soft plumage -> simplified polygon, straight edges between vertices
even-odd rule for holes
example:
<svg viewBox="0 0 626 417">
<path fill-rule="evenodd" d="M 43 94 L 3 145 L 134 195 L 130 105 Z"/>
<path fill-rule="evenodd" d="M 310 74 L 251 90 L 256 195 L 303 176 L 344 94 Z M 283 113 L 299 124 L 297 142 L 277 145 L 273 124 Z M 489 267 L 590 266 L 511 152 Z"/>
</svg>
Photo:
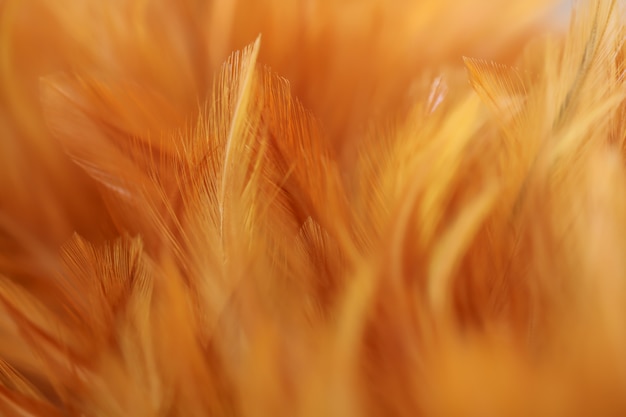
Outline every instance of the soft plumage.
<svg viewBox="0 0 626 417">
<path fill-rule="evenodd" d="M 485 416 L 617 416 L 626 413 L 626 184 L 624 27 L 622 7 L 614 0 L 595 0 L 575 6 L 568 30 L 549 20 L 550 2 L 540 1 L 301 0 L 177 1 L 173 0 L 0 0 L 0 416 Z"/>
</svg>

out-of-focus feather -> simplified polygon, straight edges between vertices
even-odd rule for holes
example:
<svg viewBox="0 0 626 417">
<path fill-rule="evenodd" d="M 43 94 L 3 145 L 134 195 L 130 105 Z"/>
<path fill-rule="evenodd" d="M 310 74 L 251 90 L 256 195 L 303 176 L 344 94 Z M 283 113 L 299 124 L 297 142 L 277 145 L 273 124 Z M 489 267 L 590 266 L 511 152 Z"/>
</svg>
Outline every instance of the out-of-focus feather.
<svg viewBox="0 0 626 417">
<path fill-rule="evenodd" d="M 437 67 L 457 61 L 460 55 L 489 55 L 497 51 L 504 57 L 509 53 L 500 47 L 520 36 L 534 22 L 541 9 L 546 10 L 555 3 L 540 1 L 521 4 L 498 1 L 485 8 L 479 8 L 471 1 L 418 1 L 414 2 L 392 1 L 382 3 L 376 0 L 359 2 L 327 0 L 289 4 L 273 0 L 238 2 L 231 14 L 233 20 L 230 26 L 240 28 L 231 35 L 234 45 L 239 47 L 258 32 L 263 33 L 267 43 L 261 58 L 291 81 L 295 93 L 323 122 L 336 148 L 343 149 L 353 142 L 360 142 L 365 120 L 372 119 L 383 120 L 400 109 L 406 95 L 407 87 L 415 76 L 415 69 L 428 62 Z M 483 35 L 494 30 L 503 36 L 487 40 Z M 294 60 L 292 51 L 300 51 L 302 59 Z M 210 16 L 219 22 L 222 16 Z M 374 63 L 371 56 L 381 56 Z M 390 73 L 394 74 L 393 80 L 386 77 Z M 344 158 L 351 160 L 348 150 Z M 451 50 L 443 46 L 454 45 Z M 321 89 L 313 86 L 328 86 Z M 365 64 L 354 65 L 357 61 Z"/>
<path fill-rule="evenodd" d="M 114 344 L 112 336 L 124 305 L 123 297 L 129 293 L 136 275 L 144 273 L 137 260 L 142 250 L 140 242 L 125 241 L 99 251 L 83 240 L 77 238 L 68 244 L 64 257 L 68 266 L 53 286 L 50 280 L 55 277 L 48 277 L 40 283 L 50 288 L 51 298 L 44 301 L 35 299 L 23 289 L 5 279 L 2 283 L 2 298 L 3 309 L 12 322 L 2 331 L 13 333 L 13 341 L 3 346 L 3 355 L 29 374 L 39 375 L 38 380 L 43 377 L 47 392 L 54 391 L 64 402 L 71 402 L 69 389 L 80 391 L 84 390 L 84 380 L 78 375 L 91 372 L 91 362 L 106 352 L 103 347 L 111 348 Z M 118 298 L 118 305 L 108 302 Z"/>
<path fill-rule="evenodd" d="M 137 88 L 103 84 L 97 80 L 60 75 L 42 82 L 42 97 L 46 118 L 52 131 L 70 157 L 101 185 L 101 198 L 107 208 L 113 224 L 118 230 L 142 234 L 150 250 L 162 250 L 166 243 L 172 244 L 174 239 L 173 197 L 178 193 L 172 178 L 176 155 L 175 145 L 168 139 L 174 135 L 167 131 L 177 124 L 172 121 L 168 122 L 161 114 L 168 114 L 175 119 L 175 112 L 170 112 L 169 104 L 147 91 Z M 157 140 L 152 138 L 165 135 Z"/>
<path fill-rule="evenodd" d="M 472 0 L 406 2 L 397 0 L 287 2 L 280 0 L 218 2 L 158 0 L 82 3 L 71 0 L 0 0 L 0 121 L 2 173 L 0 183 L 0 415 L 182 416 L 455 415 L 619 415 L 626 411 L 623 314 L 626 232 L 624 180 L 624 31 L 617 1 L 592 0 L 576 15 L 566 36 L 534 40 L 521 54 L 516 40 L 545 2 L 497 1 L 480 10 Z M 31 54 L 25 46 L 45 43 L 53 53 Z M 255 42 L 222 61 L 262 32 Z"/>
</svg>

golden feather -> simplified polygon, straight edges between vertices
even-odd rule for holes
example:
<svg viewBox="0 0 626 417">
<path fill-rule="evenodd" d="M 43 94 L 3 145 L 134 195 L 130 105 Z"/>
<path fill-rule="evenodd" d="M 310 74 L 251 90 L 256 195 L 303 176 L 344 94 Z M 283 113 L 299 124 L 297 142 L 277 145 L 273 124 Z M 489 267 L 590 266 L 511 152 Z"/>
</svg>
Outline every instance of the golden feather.
<svg viewBox="0 0 626 417">
<path fill-rule="evenodd" d="M 574 6 L 569 28 L 561 29 L 547 15 L 551 1 L 319 0 L 291 2 L 284 0 L 144 0 L 93 2 L 70 0 L 0 0 L 0 389 L 1 416 L 415 416 L 515 415 L 561 416 L 622 415 L 626 410 L 626 332 L 621 319 L 626 312 L 626 187 L 624 41 L 623 6 L 616 0 L 591 0 Z"/>
</svg>

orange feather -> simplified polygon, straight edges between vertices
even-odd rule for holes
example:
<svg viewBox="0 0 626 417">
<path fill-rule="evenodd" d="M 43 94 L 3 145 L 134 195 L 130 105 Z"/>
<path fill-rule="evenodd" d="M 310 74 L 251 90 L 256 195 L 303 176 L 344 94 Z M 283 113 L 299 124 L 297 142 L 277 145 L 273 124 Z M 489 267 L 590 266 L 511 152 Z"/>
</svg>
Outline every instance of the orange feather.
<svg viewBox="0 0 626 417">
<path fill-rule="evenodd" d="M 574 6 L 568 29 L 560 26 L 549 1 L 321 0 L 113 0 L 99 3 L 73 0 L 0 0 L 0 395 L 0 416 L 433 416 L 516 415 L 559 416 L 622 415 L 626 412 L 626 327 L 626 241 L 625 30 L 622 5 L 616 0 L 591 0 Z"/>
</svg>

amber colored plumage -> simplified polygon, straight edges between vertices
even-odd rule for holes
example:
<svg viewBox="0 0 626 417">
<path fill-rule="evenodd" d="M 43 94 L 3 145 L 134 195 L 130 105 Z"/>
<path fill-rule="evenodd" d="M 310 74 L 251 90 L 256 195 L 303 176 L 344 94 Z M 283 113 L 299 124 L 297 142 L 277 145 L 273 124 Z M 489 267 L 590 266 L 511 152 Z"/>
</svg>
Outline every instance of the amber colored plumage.
<svg viewBox="0 0 626 417">
<path fill-rule="evenodd" d="M 0 416 L 174 417 L 515 416 L 621 416 L 626 414 L 626 35 L 622 5 L 617 0 L 591 0 L 574 5 L 569 27 L 562 27 L 550 0 L 397 0 L 0 0 Z"/>
</svg>

